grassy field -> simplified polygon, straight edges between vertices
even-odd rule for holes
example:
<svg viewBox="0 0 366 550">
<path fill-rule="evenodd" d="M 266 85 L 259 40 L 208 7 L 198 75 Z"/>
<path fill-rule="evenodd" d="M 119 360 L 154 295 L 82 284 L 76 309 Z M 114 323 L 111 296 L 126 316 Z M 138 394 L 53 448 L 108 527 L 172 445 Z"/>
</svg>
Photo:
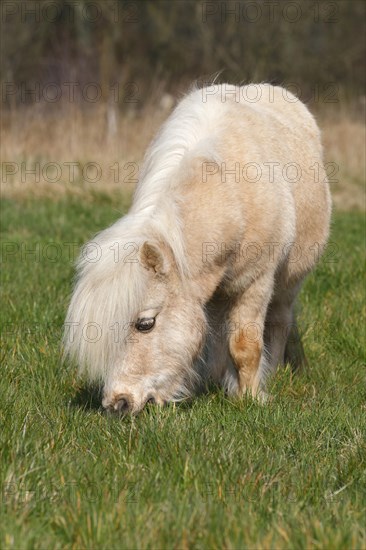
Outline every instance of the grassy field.
<svg viewBox="0 0 366 550">
<path fill-rule="evenodd" d="M 127 199 L 95 194 L 86 201 L 66 194 L 56 200 L 22 197 L 5 199 L 2 208 L 2 277 L 3 287 L 2 326 L 1 427 L 2 527 L 1 548 L 316 548 L 366 548 L 366 447 L 365 350 L 364 229 L 363 213 L 335 213 L 331 238 L 332 244 L 316 271 L 308 278 L 300 298 L 300 322 L 310 367 L 295 378 L 285 369 L 275 378 L 271 392 L 274 399 L 264 407 L 250 401 L 230 401 L 218 390 L 176 407 L 172 405 L 160 410 L 150 406 L 137 417 L 120 419 L 106 416 L 99 407 L 98 396 L 81 387 L 72 369 L 60 365 L 60 336 L 73 274 L 73 261 L 79 244 L 120 216 L 127 209 Z"/>
</svg>

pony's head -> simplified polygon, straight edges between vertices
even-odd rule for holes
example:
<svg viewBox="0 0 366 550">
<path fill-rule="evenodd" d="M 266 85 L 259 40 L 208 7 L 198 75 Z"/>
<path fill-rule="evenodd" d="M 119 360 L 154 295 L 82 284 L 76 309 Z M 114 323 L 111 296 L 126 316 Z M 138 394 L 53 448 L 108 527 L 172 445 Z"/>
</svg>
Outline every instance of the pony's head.
<svg viewBox="0 0 366 550">
<path fill-rule="evenodd" d="M 81 373 L 92 381 L 100 381 L 103 385 L 103 405 L 107 410 L 138 413 L 149 400 L 160 404 L 171 401 L 178 401 L 191 393 L 199 377 L 194 367 L 195 360 L 199 358 L 203 345 L 206 324 L 203 306 L 179 268 L 173 251 L 167 243 L 153 237 L 147 238 L 111 239 L 110 228 L 101 233 L 95 240 L 84 247 L 78 266 L 79 275 L 68 311 L 64 341 L 66 354 L 77 362 Z"/>
</svg>

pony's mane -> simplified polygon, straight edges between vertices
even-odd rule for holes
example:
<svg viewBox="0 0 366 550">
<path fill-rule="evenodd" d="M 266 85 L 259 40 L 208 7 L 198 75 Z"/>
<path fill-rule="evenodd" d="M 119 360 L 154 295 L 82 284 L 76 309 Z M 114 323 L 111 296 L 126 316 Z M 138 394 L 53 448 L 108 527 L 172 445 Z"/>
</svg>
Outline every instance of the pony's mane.
<svg viewBox="0 0 366 550">
<path fill-rule="evenodd" d="M 217 132 L 218 119 L 223 113 L 217 107 L 218 96 L 210 96 L 211 101 L 203 102 L 202 97 L 202 90 L 194 88 L 178 105 L 164 124 L 150 145 L 145 155 L 141 172 L 141 176 L 135 192 L 133 204 L 130 211 L 131 214 L 153 216 L 158 230 L 172 250 L 176 263 L 183 275 L 188 273 L 187 257 L 184 247 L 184 238 L 180 222 L 179 209 L 179 186 L 184 184 L 184 162 L 195 157 L 202 157 L 212 161 L 219 161 L 212 136 Z"/>
<path fill-rule="evenodd" d="M 165 242 L 172 251 L 179 274 L 183 280 L 190 276 L 184 241 L 184 235 L 179 214 L 180 193 L 179 186 L 184 184 L 184 171 L 190 158 L 203 157 L 218 162 L 212 138 L 223 110 L 217 104 L 218 97 L 210 96 L 211 101 L 203 102 L 201 91 L 196 89 L 184 98 L 169 117 L 148 149 L 144 159 L 140 180 L 136 190 L 132 206 L 128 214 L 100 233 L 84 247 L 77 263 L 77 280 L 67 315 L 64 342 L 65 354 L 77 362 L 82 373 L 87 373 L 89 380 L 104 379 L 122 353 L 130 322 L 134 321 L 144 305 L 144 293 L 147 282 L 147 272 L 139 262 L 139 251 L 145 241 Z"/>
</svg>

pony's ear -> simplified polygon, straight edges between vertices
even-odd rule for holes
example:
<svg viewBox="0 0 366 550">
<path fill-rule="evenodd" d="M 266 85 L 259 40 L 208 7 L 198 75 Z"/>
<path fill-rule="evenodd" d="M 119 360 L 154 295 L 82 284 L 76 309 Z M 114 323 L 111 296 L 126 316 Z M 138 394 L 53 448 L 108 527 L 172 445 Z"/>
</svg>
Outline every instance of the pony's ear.
<svg viewBox="0 0 366 550">
<path fill-rule="evenodd" d="M 168 266 L 169 262 L 164 253 L 163 248 L 155 244 L 145 241 L 142 246 L 140 254 L 141 264 L 147 269 L 153 270 L 156 273 L 162 275 L 166 274 L 168 270 Z"/>
</svg>

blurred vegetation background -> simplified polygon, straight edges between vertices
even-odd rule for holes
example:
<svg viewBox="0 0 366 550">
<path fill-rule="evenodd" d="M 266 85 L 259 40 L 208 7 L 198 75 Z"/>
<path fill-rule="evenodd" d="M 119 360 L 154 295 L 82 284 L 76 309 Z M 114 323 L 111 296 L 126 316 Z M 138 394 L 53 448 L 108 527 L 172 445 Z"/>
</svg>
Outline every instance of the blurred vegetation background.
<svg viewBox="0 0 366 550">
<path fill-rule="evenodd" d="M 122 163 L 122 172 L 136 174 L 146 146 L 175 103 L 194 81 L 202 84 L 213 81 L 237 83 L 268 82 L 285 86 L 307 103 L 317 117 L 322 128 L 327 161 L 336 163 L 338 177 L 332 182 L 334 195 L 340 206 L 362 207 L 365 158 L 365 114 L 366 2 L 362 0 L 253 0 L 231 1 L 153 0 L 137 1 L 113 0 L 10 0 L 1 3 L 1 65 L 0 79 L 2 88 L 1 159 L 18 163 L 13 174 L 6 174 L 4 191 L 30 187 L 33 192 L 40 187 L 40 181 L 21 176 L 19 163 L 78 162 L 77 177 L 70 182 L 69 172 L 62 171 L 62 178 L 42 178 L 53 193 L 59 183 L 85 184 L 82 167 L 87 161 L 99 162 L 103 174 L 98 184 L 134 185 L 137 178 L 115 177 L 114 162 Z"/>
<path fill-rule="evenodd" d="M 173 91 L 185 82 L 209 77 L 218 71 L 223 71 L 223 80 L 236 82 L 263 81 L 277 83 L 292 82 L 300 86 L 303 93 L 311 99 L 315 82 L 319 87 L 336 82 L 342 94 L 348 97 L 364 95 L 365 83 L 365 5 L 364 1 L 257 0 L 219 2 L 149 0 L 132 2 L 121 0 L 67 0 L 2 2 L 2 57 L 1 76 L 2 82 L 25 83 L 29 89 L 37 82 L 61 84 L 76 80 L 80 83 L 99 82 L 105 89 L 116 83 L 134 82 L 138 87 L 143 101 L 151 91 L 151 83 L 164 81 L 166 88 Z"/>
</svg>

